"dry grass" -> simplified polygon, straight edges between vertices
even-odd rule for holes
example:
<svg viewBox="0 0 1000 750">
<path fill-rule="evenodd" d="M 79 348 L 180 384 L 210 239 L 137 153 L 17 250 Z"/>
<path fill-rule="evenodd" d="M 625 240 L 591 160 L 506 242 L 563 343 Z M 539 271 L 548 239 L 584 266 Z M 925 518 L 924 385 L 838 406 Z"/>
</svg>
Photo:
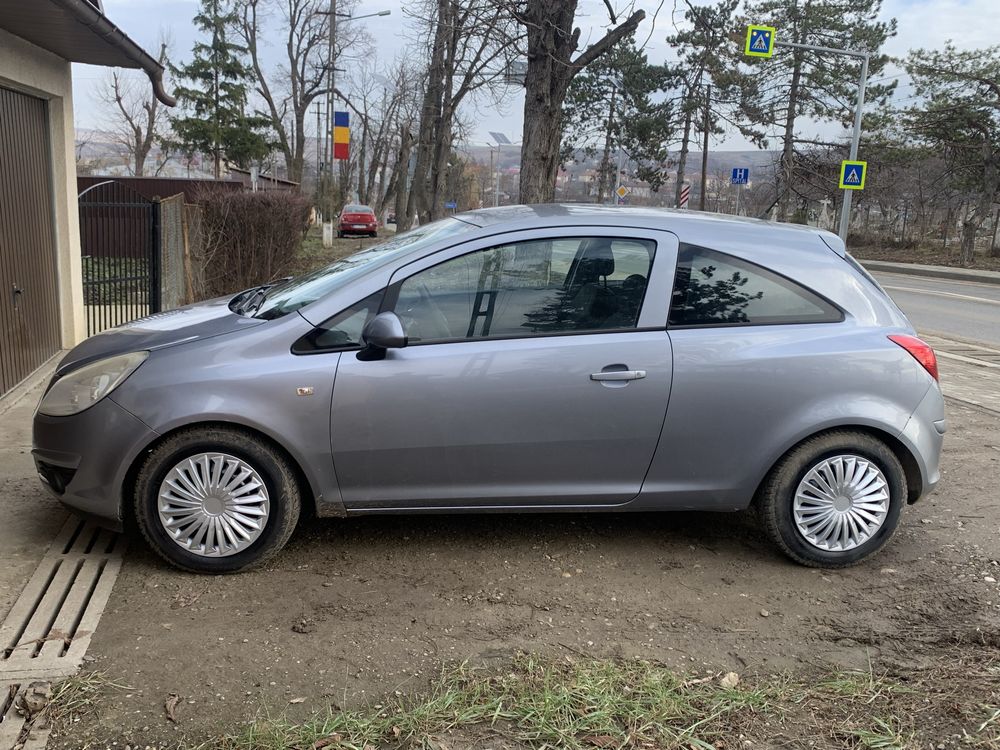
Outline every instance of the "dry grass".
<svg viewBox="0 0 1000 750">
<path fill-rule="evenodd" d="M 835 673 L 813 677 L 781 675 L 744 679 L 735 688 L 722 687 L 719 674 L 697 679 L 645 661 L 580 660 L 555 662 L 523 655 L 502 671 L 471 668 L 467 663 L 445 670 L 428 695 L 421 697 L 391 697 L 359 710 L 330 712 L 303 723 L 291 723 L 279 715 L 262 717 L 242 730 L 202 745 L 203 750 L 260 750 L 338 748 L 360 750 L 380 748 L 466 748 L 486 746 L 545 749 L 648 748 L 652 750 L 769 747 L 904 749 L 946 746 L 1000 750 L 1000 669 L 994 653 L 975 656 L 974 663 L 948 660 L 942 667 L 901 677 L 875 671 Z"/>
</svg>

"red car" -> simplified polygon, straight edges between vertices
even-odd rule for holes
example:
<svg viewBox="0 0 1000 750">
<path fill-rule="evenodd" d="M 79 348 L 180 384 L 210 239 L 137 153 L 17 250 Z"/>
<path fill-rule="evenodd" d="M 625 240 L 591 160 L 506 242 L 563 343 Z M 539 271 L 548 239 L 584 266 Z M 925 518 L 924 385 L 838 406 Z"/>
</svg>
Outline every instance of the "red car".
<svg viewBox="0 0 1000 750">
<path fill-rule="evenodd" d="M 338 237 L 344 237 L 348 235 L 366 235 L 372 237 L 377 237 L 378 222 L 373 210 L 368 206 L 356 204 L 349 204 L 344 207 L 339 218 Z"/>
</svg>

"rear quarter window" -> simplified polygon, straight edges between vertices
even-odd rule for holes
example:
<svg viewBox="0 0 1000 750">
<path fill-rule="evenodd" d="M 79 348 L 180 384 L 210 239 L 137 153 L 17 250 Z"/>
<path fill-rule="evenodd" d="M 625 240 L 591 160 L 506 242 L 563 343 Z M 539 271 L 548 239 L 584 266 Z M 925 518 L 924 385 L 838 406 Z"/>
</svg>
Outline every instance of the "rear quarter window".
<svg viewBox="0 0 1000 750">
<path fill-rule="evenodd" d="M 680 247 L 668 322 L 671 327 L 690 327 L 787 324 L 836 322 L 843 320 L 843 313 L 830 302 L 795 282 L 763 267 L 721 252 L 683 243 Z"/>
</svg>

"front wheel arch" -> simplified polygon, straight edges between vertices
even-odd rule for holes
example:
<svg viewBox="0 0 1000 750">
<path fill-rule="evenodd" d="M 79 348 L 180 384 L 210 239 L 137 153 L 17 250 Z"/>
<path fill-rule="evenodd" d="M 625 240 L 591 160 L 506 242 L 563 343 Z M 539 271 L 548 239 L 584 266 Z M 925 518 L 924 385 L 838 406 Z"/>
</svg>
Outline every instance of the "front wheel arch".
<svg viewBox="0 0 1000 750">
<path fill-rule="evenodd" d="M 211 429 L 215 428 L 239 431 L 254 439 L 265 443 L 273 450 L 281 454 L 292 470 L 297 483 L 297 488 L 302 501 L 302 511 L 309 511 L 312 517 L 318 515 L 316 496 L 301 465 L 290 452 L 275 439 L 263 432 L 239 423 L 216 420 L 201 422 L 193 422 L 185 424 L 159 435 L 139 452 L 130 465 L 124 477 L 121 492 L 120 514 L 123 526 L 133 532 L 138 530 L 135 515 L 135 486 L 140 471 L 148 455 L 160 445 L 178 433 L 194 429 Z"/>
</svg>

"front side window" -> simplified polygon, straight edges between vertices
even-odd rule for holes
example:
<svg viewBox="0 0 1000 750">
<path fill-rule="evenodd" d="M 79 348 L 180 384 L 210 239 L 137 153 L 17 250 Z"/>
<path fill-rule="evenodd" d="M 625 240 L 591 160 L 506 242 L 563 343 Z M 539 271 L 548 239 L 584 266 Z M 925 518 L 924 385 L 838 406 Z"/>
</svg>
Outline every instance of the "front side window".
<svg viewBox="0 0 1000 750">
<path fill-rule="evenodd" d="M 310 354 L 319 352 L 334 351 L 362 347 L 362 334 L 364 327 L 377 313 L 383 297 L 384 290 L 379 290 L 332 317 L 295 342 L 291 351 L 296 354 Z"/>
<path fill-rule="evenodd" d="M 269 291 L 253 315 L 258 318 L 269 319 L 277 318 L 295 311 L 349 284 L 358 278 L 415 251 L 446 238 L 456 236 L 477 228 L 473 225 L 451 218 L 446 218 L 399 234 L 378 245 L 339 260 L 328 266 L 296 278 Z"/>
<path fill-rule="evenodd" d="M 837 322 L 843 319 L 841 311 L 823 298 L 792 281 L 755 264 L 722 253 L 683 243 L 680 247 L 668 322 L 670 326 L 756 325 Z"/>
<path fill-rule="evenodd" d="M 576 237 L 512 243 L 466 254 L 417 273 L 401 282 L 395 308 L 412 342 L 626 329 L 636 328 L 656 245 L 652 241 L 601 237 Z"/>
</svg>

